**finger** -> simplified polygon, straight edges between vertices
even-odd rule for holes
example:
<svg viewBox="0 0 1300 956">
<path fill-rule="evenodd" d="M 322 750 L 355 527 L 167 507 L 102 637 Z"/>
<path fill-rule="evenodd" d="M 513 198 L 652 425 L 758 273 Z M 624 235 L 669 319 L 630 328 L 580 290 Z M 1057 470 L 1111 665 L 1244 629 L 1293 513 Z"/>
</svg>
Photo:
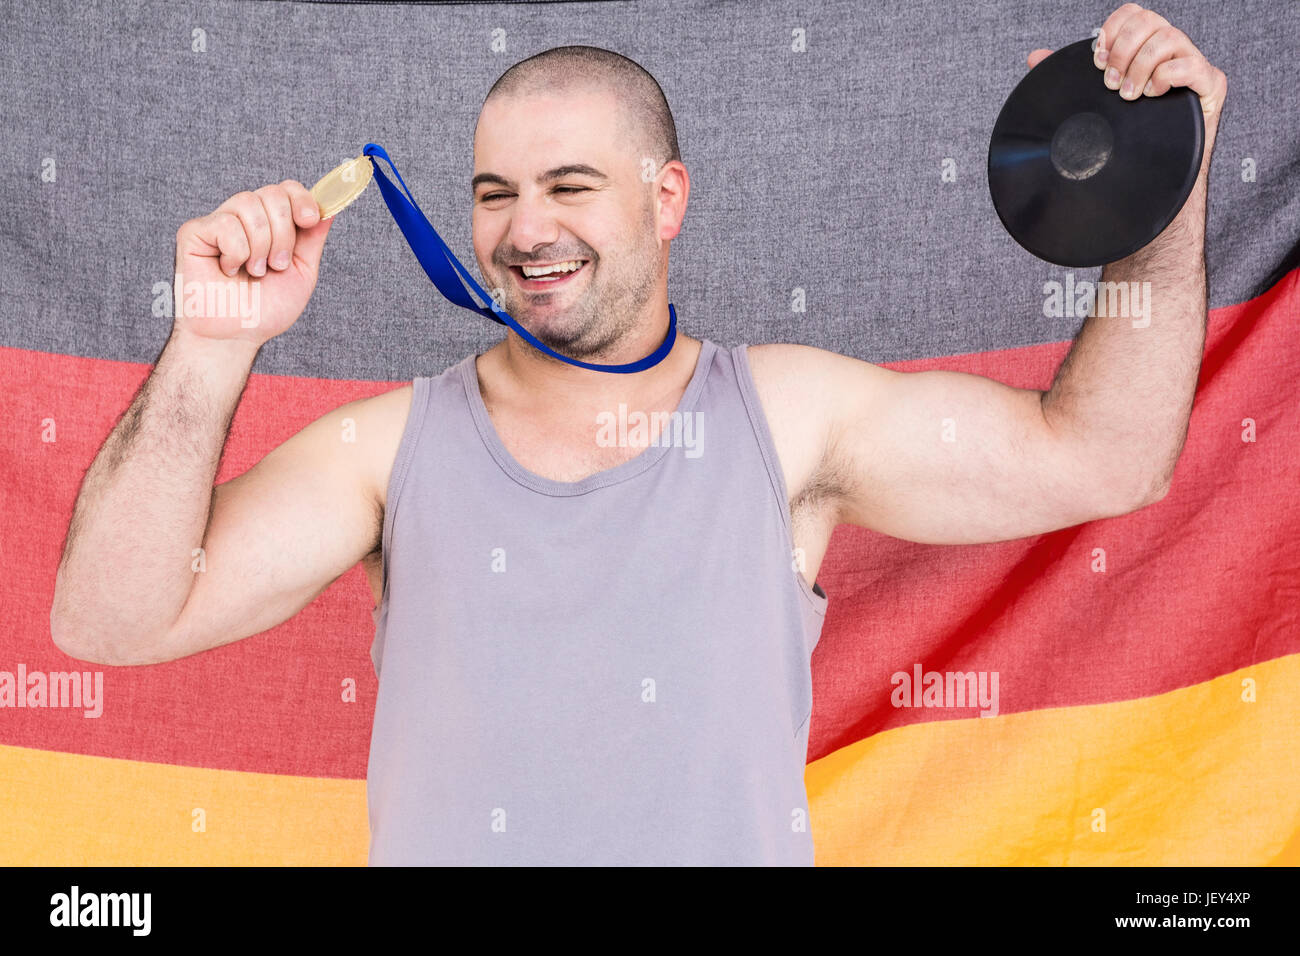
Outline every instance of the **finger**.
<svg viewBox="0 0 1300 956">
<path fill-rule="evenodd" d="M 1053 52 L 1051 49 L 1036 49 L 1030 53 L 1027 60 L 1029 69 L 1032 69 Z"/>
<path fill-rule="evenodd" d="M 1121 97 L 1132 100 L 1143 94 L 1154 71 L 1163 62 L 1195 52 L 1195 48 L 1183 32 L 1167 24 L 1156 30 L 1139 49 L 1128 66 L 1119 90 Z"/>
<path fill-rule="evenodd" d="M 1101 69 L 1105 67 L 1108 55 L 1108 51 L 1105 31 L 1104 27 L 1100 28 L 1093 47 L 1094 59 L 1094 65 Z"/>
<path fill-rule="evenodd" d="M 1175 87 L 1188 87 L 1200 96 L 1203 108 L 1207 116 L 1212 116 L 1221 106 L 1226 94 L 1226 76 L 1199 54 L 1173 58 L 1158 65 L 1148 84 L 1145 95 L 1158 96 Z"/>
<path fill-rule="evenodd" d="M 281 186 L 286 190 L 292 206 L 294 222 L 299 226 L 305 228 L 316 225 L 320 220 L 320 212 L 319 205 L 309 191 L 301 182 L 289 179 L 282 182 Z"/>
<path fill-rule="evenodd" d="M 242 223 L 233 213 L 219 210 L 182 226 L 177 235 L 178 249 L 188 245 L 186 233 L 188 229 L 203 248 L 190 254 L 217 258 L 219 267 L 227 276 L 234 276 L 250 254 L 247 239 Z"/>
<path fill-rule="evenodd" d="M 1102 47 L 1099 40 L 1099 48 L 1103 50 L 1099 59 L 1096 50 L 1094 59 L 1099 67 L 1104 67 L 1108 59 L 1108 55 L 1114 39 L 1122 26 L 1130 17 L 1142 11 L 1142 7 L 1135 3 L 1125 3 L 1110 14 L 1105 21 L 1099 31 L 1099 36 L 1104 35 L 1106 44 Z"/>
<path fill-rule="evenodd" d="M 308 228 L 301 228 L 298 232 L 297 241 L 295 245 L 295 258 L 314 271 L 318 269 L 321 256 L 326 237 L 332 226 L 335 217 L 331 217 Z"/>
<path fill-rule="evenodd" d="M 233 196 L 220 206 L 218 210 L 232 213 L 238 218 L 244 229 L 249 249 L 247 271 L 252 276 L 264 276 L 271 239 L 270 226 L 265 209 L 260 199 L 251 191 L 244 191 Z"/>
<path fill-rule="evenodd" d="M 296 236 L 296 231 L 289 196 L 281 186 L 269 185 L 261 188 L 255 193 L 260 199 L 265 210 L 270 227 L 271 239 L 268 255 L 268 264 L 273 270 L 282 271 L 290 264 Z"/>
<path fill-rule="evenodd" d="M 1108 54 L 1104 82 L 1108 89 L 1119 90 L 1134 58 L 1149 38 L 1168 23 L 1164 18 L 1150 10 L 1139 9 L 1121 23 L 1115 33 L 1107 32 L 1108 37 L 1113 37 Z"/>
</svg>

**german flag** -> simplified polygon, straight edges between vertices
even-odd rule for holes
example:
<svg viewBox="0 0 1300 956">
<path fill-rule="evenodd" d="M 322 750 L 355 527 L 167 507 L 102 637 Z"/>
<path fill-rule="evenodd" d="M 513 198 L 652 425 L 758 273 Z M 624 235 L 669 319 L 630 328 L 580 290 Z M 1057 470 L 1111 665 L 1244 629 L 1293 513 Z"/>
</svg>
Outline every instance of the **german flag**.
<svg viewBox="0 0 1300 956">
<path fill-rule="evenodd" d="M 430 219 L 467 252 L 468 137 L 484 92 L 518 55 L 571 41 L 569 20 L 496 5 L 212 4 L 201 24 L 157 0 L 69 7 L 54 16 L 7 17 L 0 281 L 0 865 L 366 865 L 368 842 L 365 779 L 377 684 L 370 655 L 373 598 L 361 566 L 352 568 L 292 619 L 265 633 L 164 665 L 116 668 L 72 660 L 52 643 L 49 624 L 56 571 L 80 479 L 143 380 L 169 327 L 175 228 L 240 189 L 321 175 L 374 138 L 392 150 Z M 1188 436 L 1167 497 L 1135 513 L 997 544 L 934 547 L 840 525 L 817 577 L 830 603 L 812 665 L 814 696 L 806 780 L 819 865 L 1300 865 L 1300 320 L 1300 134 L 1295 111 L 1294 24 L 1211 5 L 1185 26 L 1234 83 L 1210 180 L 1208 254 L 1213 308 Z M 854 4 L 813 5 L 792 23 L 784 3 L 747 4 L 745 31 L 725 3 L 657 20 L 653 38 L 623 20 L 625 4 L 590 4 L 581 29 L 643 62 L 662 81 L 682 129 L 683 157 L 697 180 L 670 291 L 689 334 L 718 341 L 800 341 L 876 361 L 887 344 L 896 370 L 952 369 L 1046 390 L 1070 345 L 1065 331 L 1018 320 L 1042 279 L 997 223 L 984 176 L 989 130 L 1033 46 L 1059 47 L 1085 36 L 1099 10 L 1057 11 L 1038 28 L 999 13 L 920 0 L 879 16 L 844 16 Z M 373 193 L 333 225 L 319 287 L 304 318 L 262 350 L 235 415 L 216 481 L 231 480 L 328 410 L 446 368 L 501 330 L 442 302 Z M 961 285 L 963 308 L 1003 306 L 1003 327 L 971 329 L 954 305 L 935 311 L 926 290 Z M 821 294 L 805 314 L 790 317 L 790 286 Z M 913 322 L 868 326 L 887 307 Z"/>
<path fill-rule="evenodd" d="M 1135 513 L 991 546 L 916 545 L 851 526 L 837 527 L 818 579 L 832 600 L 813 660 L 814 706 L 806 781 L 818 864 L 1300 864 L 1300 517 L 1293 447 L 1300 425 L 1293 389 L 1300 367 L 1292 340 L 1300 307 L 1300 269 L 1255 299 L 1210 313 L 1206 351 L 1188 438 L 1167 497 Z M 358 565 L 287 623 L 255 637 L 161 666 L 114 668 L 70 660 L 51 643 L 48 625 L 55 573 L 78 481 L 150 367 L 5 347 L 0 350 L 0 388 L 11 426 L 3 432 L 5 653 L 0 672 L 103 674 L 98 717 L 93 708 L 5 706 L 0 712 L 0 841 L 10 864 L 365 864 L 368 844 L 365 775 L 376 684 L 369 652 L 371 592 Z M 254 374 L 236 414 L 218 482 L 237 476 L 303 426 L 340 404 L 399 384 Z M 1055 344 L 889 365 L 907 371 L 941 367 L 988 376 L 1021 387 L 1047 387 L 1069 344 Z"/>
</svg>

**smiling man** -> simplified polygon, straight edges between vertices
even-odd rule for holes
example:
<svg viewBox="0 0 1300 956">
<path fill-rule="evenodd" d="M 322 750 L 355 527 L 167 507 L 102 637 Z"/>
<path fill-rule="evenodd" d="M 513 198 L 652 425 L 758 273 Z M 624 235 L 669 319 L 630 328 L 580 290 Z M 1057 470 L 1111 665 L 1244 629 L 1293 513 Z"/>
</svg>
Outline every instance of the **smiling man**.
<svg viewBox="0 0 1300 956">
<path fill-rule="evenodd" d="M 846 522 L 922 543 L 970 543 L 1028 536 L 1137 509 L 1163 496 L 1186 430 L 1205 329 L 1203 238 L 1206 173 L 1224 87 L 1221 74 L 1156 15 L 1127 4 L 1107 20 L 1098 64 L 1155 96 L 1177 83 L 1197 89 L 1206 117 L 1205 167 L 1182 214 L 1148 249 L 1108 268 L 1104 279 L 1153 283 L 1149 327 L 1090 317 L 1049 392 L 1021 389 L 951 371 L 904 374 L 800 344 L 724 347 L 680 333 L 663 362 L 633 374 L 605 374 L 554 360 L 510 333 L 492 349 L 382 395 L 345 404 L 306 427 L 241 476 L 212 488 L 228 426 L 260 344 L 292 325 L 310 299 L 329 223 L 296 181 L 239 194 L 177 232 L 177 271 L 190 283 L 254 277 L 262 284 L 258 324 L 188 301 L 155 368 L 87 472 L 69 530 L 51 614 L 54 641 L 72 656 L 110 664 L 152 664 L 208 650 L 266 630 L 293 616 L 360 559 L 375 595 L 373 657 L 379 680 L 368 779 L 372 864 L 811 864 L 814 856 L 803 774 L 812 704 L 809 661 L 829 600 L 815 580 L 834 526 Z M 685 217 L 690 183 L 660 86 L 634 62 L 595 47 L 559 47 L 514 65 L 491 90 L 481 110 L 474 146 L 473 243 L 480 268 L 508 313 L 546 345 L 574 359 L 625 364 L 651 353 L 668 334 L 668 250 Z M 611 432 L 611 414 L 637 424 Z"/>
</svg>

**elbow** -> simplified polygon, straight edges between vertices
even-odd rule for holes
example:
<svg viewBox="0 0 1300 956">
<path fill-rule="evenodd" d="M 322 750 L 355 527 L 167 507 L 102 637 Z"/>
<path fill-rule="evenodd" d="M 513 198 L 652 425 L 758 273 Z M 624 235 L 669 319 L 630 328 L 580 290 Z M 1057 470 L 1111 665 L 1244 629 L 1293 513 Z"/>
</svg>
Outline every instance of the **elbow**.
<svg viewBox="0 0 1300 956">
<path fill-rule="evenodd" d="M 70 637 L 67 632 L 52 629 L 53 644 L 63 653 L 74 660 L 105 666 L 137 666 L 158 663 L 161 659 L 156 656 L 143 656 L 123 651 L 107 643 L 89 643 L 82 638 Z"/>
<path fill-rule="evenodd" d="M 1148 496 L 1143 506 L 1155 503 L 1165 498 L 1170 490 L 1171 482 L 1165 481 L 1159 484 Z"/>
<path fill-rule="evenodd" d="M 69 626 L 65 616 L 60 613 L 60 597 L 59 590 L 56 583 L 54 599 L 50 609 L 49 622 L 51 639 L 58 650 L 70 657 L 80 660 L 88 660 L 79 653 L 83 650 L 78 644 L 76 639 L 77 629 Z"/>
<path fill-rule="evenodd" d="M 130 666 L 157 663 L 160 659 L 157 654 L 149 655 L 140 653 L 140 647 L 128 647 L 123 642 L 106 639 L 100 632 L 60 616 L 53 608 L 50 617 L 50 630 L 52 642 L 62 653 L 75 660 L 106 666 Z"/>
<path fill-rule="evenodd" d="M 1113 516 L 1131 513 L 1143 509 L 1164 499 L 1170 490 L 1171 482 L 1167 476 L 1161 476 L 1155 479 L 1148 479 L 1136 484 L 1136 490 L 1130 493 L 1121 503 L 1121 507 L 1113 509 Z"/>
<path fill-rule="evenodd" d="M 88 639 L 86 630 L 61 618 L 52 610 L 50 618 L 50 633 L 54 644 L 64 655 L 79 661 L 107 665 L 115 662 L 106 659 L 105 649 L 103 645 Z"/>
<path fill-rule="evenodd" d="M 51 634 L 55 647 L 66 656 L 75 660 L 90 663 L 102 663 L 95 654 L 72 639 L 66 629 L 52 625 Z"/>
<path fill-rule="evenodd" d="M 50 635 L 55 647 L 64 654 L 73 659 L 93 663 L 104 663 L 100 658 L 100 649 L 91 638 L 92 632 L 70 612 L 66 590 L 62 585 L 62 567 L 56 578 L 53 600 L 49 614 Z"/>
<path fill-rule="evenodd" d="M 56 648 L 70 658 L 91 663 L 104 663 L 100 658 L 100 650 L 92 639 L 92 631 L 72 612 L 76 604 L 69 600 L 69 589 L 64 579 L 65 569 L 61 563 L 56 574 L 53 598 L 49 613 L 49 623 L 51 639 Z"/>
<path fill-rule="evenodd" d="M 1165 498 L 1169 492 L 1172 481 L 1173 464 L 1168 467 L 1159 469 L 1154 475 L 1149 474 L 1144 476 L 1146 480 L 1139 485 L 1139 507 L 1144 507 L 1157 502 Z"/>
<path fill-rule="evenodd" d="M 153 633 L 113 618 L 84 599 L 65 582 L 62 566 L 57 574 L 49 616 L 50 635 L 55 648 L 74 660 L 108 666 L 126 666 L 150 664 L 169 659 L 162 651 L 168 646 L 168 633 Z"/>
</svg>

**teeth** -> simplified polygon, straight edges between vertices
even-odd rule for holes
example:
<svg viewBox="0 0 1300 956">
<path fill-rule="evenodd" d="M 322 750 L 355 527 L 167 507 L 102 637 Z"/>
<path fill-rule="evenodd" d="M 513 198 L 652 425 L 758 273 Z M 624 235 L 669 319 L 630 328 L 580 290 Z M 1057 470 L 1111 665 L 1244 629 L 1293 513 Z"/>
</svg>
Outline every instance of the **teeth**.
<svg viewBox="0 0 1300 956">
<path fill-rule="evenodd" d="M 581 260 L 572 260 L 552 265 L 538 267 L 526 266 L 521 267 L 525 277 L 538 277 L 556 273 L 563 273 L 575 271 L 582 266 Z"/>
</svg>

